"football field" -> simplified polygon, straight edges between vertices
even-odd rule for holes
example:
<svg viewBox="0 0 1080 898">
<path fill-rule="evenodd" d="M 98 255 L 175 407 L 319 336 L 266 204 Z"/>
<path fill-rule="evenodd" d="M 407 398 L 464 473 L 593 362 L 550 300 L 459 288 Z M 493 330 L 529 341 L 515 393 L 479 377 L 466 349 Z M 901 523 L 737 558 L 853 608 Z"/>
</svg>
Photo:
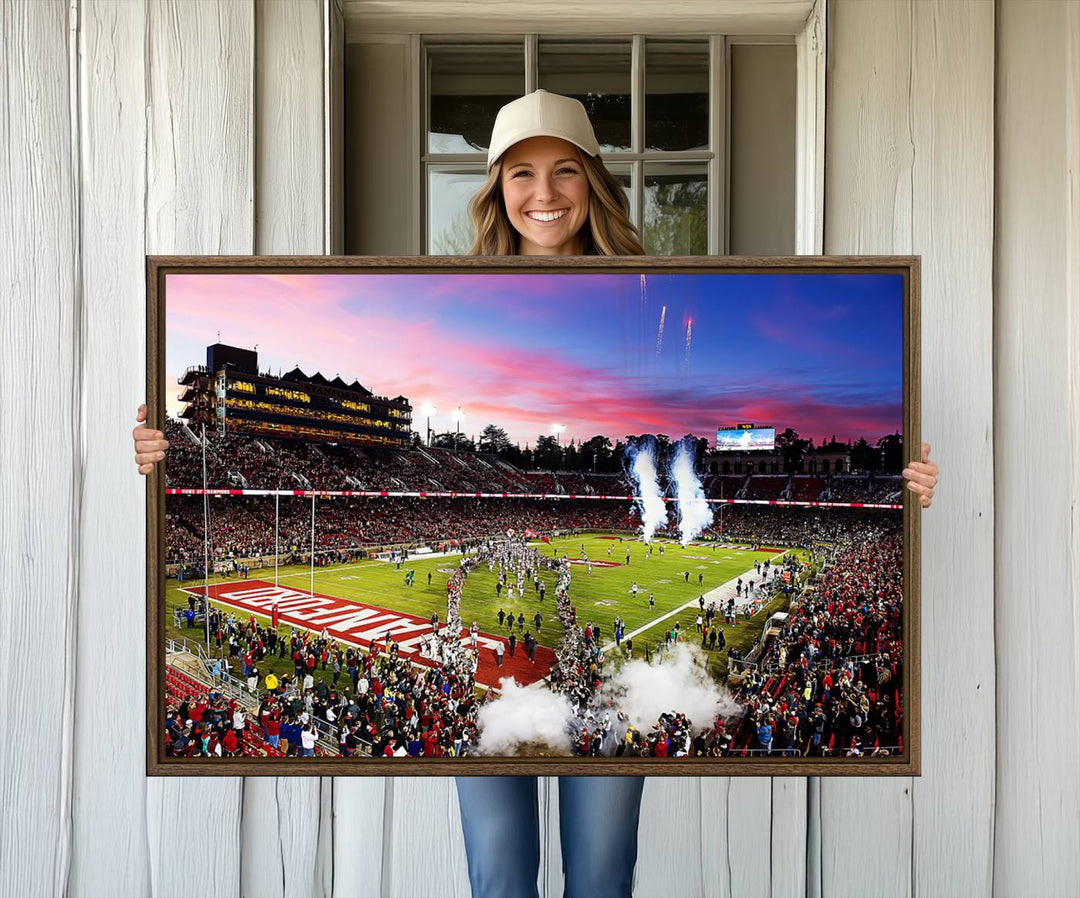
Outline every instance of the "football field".
<svg viewBox="0 0 1080 898">
<path fill-rule="evenodd" d="M 570 560 L 572 576 L 570 595 L 581 625 L 600 624 L 602 645 L 613 643 L 615 616 L 624 620 L 626 635 L 633 638 L 633 656 L 643 657 L 647 643 L 651 652 L 677 620 L 683 638 L 701 643 L 695 627 L 699 595 L 720 607 L 735 591 L 735 578 L 760 582 L 762 576 L 754 571 L 754 560 L 777 559 L 783 549 L 770 548 L 758 550 L 710 542 L 692 543 L 686 547 L 662 538 L 646 546 L 640 539 L 597 534 L 530 542 L 541 555 Z M 418 555 L 400 564 L 375 559 L 315 570 L 313 583 L 310 568 L 292 567 L 278 570 L 278 583 L 290 589 L 378 607 L 429 620 L 434 611 L 446 622 L 446 582 L 458 567 L 460 554 L 442 556 Z M 496 590 L 497 573 L 482 563 L 470 573 L 464 584 L 460 609 L 465 629 L 475 621 L 482 633 L 505 637 L 510 633 L 505 623 L 500 627 L 498 612 L 524 617 L 524 628 L 536 634 L 540 645 L 555 648 L 562 632 L 555 613 L 555 571 L 541 570 L 540 577 L 546 588 L 543 600 L 532 581 L 526 580 L 523 596 L 514 586 L 513 595 Z M 749 621 L 740 614 L 737 627 L 723 626 L 727 644 L 745 651 L 756 640 L 769 613 L 785 606 L 778 598 Z M 167 590 L 167 620 L 169 635 L 192 635 L 190 630 L 172 631 L 172 607 L 187 607 L 187 596 L 173 580 Z M 717 675 L 726 674 L 726 651 L 712 653 L 711 666 Z M 273 583 L 273 568 L 252 571 L 251 576 Z M 186 581 L 182 587 L 195 592 L 202 581 Z M 214 577 L 210 583 L 235 582 L 235 578 Z M 543 620 L 538 634 L 534 623 L 537 612 Z M 414 571 L 412 587 L 406 584 L 407 572 Z"/>
</svg>

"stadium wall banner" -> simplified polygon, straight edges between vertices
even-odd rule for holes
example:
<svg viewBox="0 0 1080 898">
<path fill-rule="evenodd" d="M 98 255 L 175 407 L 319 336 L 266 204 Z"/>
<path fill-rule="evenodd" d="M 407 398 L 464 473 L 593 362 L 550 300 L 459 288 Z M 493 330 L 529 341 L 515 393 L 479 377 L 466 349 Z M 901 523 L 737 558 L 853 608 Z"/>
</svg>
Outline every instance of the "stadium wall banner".
<svg viewBox="0 0 1080 898">
<path fill-rule="evenodd" d="M 920 775 L 920 506 L 903 487 L 901 471 L 919 444 L 919 257 L 676 258 L 176 257 L 147 256 L 148 420 L 170 440 L 166 461 L 147 479 L 147 772 L 151 775 Z"/>
</svg>

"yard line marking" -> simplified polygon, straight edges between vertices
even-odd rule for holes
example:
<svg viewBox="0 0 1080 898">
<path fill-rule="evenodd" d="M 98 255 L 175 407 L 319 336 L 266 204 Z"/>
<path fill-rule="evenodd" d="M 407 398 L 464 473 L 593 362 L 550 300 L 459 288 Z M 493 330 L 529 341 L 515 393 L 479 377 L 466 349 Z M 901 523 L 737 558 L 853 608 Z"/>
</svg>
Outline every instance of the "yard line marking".
<svg viewBox="0 0 1080 898">
<path fill-rule="evenodd" d="M 706 605 L 712 600 L 716 600 L 718 607 L 721 602 L 733 594 L 737 579 L 757 573 L 752 566 L 748 571 L 735 577 L 705 593 Z M 623 640 L 634 637 L 653 628 L 658 624 L 687 609 L 698 606 L 698 598 L 696 597 L 690 601 L 668 612 L 648 623 L 622 636 Z M 605 653 L 616 646 L 616 642 L 612 641 L 600 648 Z M 737 596 L 736 609 L 744 608 L 748 602 Z M 790 549 L 770 558 L 770 562 L 781 557 L 787 553 Z"/>
</svg>

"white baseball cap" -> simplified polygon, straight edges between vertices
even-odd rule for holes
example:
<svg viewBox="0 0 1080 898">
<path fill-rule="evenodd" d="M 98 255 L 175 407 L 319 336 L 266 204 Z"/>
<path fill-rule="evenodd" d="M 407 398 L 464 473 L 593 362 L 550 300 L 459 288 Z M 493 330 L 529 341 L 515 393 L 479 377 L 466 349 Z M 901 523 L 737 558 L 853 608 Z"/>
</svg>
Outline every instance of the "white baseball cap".
<svg viewBox="0 0 1080 898">
<path fill-rule="evenodd" d="M 589 155 L 596 156 L 600 149 L 590 121 L 584 107 L 578 100 L 543 90 L 537 90 L 505 105 L 499 110 L 493 127 L 487 161 L 488 169 L 512 146 L 529 137 L 546 136 L 560 138 L 570 142 Z"/>
</svg>

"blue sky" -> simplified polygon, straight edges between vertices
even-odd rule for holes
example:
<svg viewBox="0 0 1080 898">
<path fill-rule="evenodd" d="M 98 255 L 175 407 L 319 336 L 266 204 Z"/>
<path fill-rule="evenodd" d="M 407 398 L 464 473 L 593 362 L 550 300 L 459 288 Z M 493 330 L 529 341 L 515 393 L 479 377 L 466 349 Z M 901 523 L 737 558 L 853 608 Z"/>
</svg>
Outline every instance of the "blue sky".
<svg viewBox="0 0 1080 898">
<path fill-rule="evenodd" d="M 873 440 L 902 428 L 902 277 L 897 274 L 662 274 L 641 276 L 581 273 L 388 275 L 361 272 L 345 274 L 168 275 L 166 357 L 169 387 L 187 366 L 205 362 L 205 346 L 218 340 L 259 351 L 261 369 L 287 370 L 298 364 L 305 372 L 359 381 L 379 395 L 406 395 L 417 408 L 427 400 L 439 408 L 431 423 L 436 430 L 453 430 L 450 412 L 459 405 L 467 414 L 462 430 L 472 436 L 490 422 L 504 428 L 513 440 L 532 443 L 555 423 L 566 425 L 563 441 L 658 431 L 676 438 L 688 432 L 714 440 L 716 428 L 746 422 L 783 429 L 789 426 L 817 441 L 829 437 Z"/>
</svg>

